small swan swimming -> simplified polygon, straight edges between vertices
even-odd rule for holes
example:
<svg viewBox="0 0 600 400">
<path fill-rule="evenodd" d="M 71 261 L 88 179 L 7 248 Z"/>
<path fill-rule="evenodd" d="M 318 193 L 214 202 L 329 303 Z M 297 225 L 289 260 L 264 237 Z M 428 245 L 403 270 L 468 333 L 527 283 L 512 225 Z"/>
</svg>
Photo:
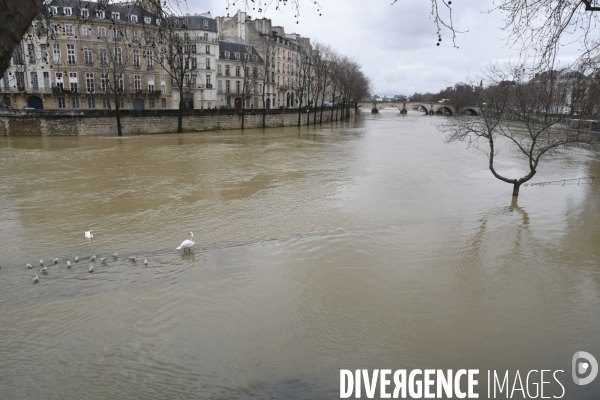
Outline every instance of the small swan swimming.
<svg viewBox="0 0 600 400">
<path fill-rule="evenodd" d="M 89 231 L 85 231 L 85 237 L 89 239 L 93 238 L 93 235 L 91 230 Z"/>
<path fill-rule="evenodd" d="M 191 252 L 191 248 L 195 243 L 193 240 L 193 232 L 189 232 L 189 233 L 191 236 L 191 240 L 187 239 L 182 242 L 180 246 L 175 249 L 184 249 L 184 253 L 186 249 L 189 249 Z"/>
</svg>

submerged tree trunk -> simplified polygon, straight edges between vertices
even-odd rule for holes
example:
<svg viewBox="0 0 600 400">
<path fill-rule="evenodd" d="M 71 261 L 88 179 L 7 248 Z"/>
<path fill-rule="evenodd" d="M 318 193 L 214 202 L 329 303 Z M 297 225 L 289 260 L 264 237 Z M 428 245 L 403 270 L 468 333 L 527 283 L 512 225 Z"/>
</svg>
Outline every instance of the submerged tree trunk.
<svg viewBox="0 0 600 400">
<path fill-rule="evenodd" d="M 120 114 L 119 99 L 117 95 L 115 98 L 115 106 L 117 125 L 117 130 L 118 136 L 122 136 L 122 129 L 120 117 Z"/>
<path fill-rule="evenodd" d="M 179 99 L 180 99 L 179 103 L 178 114 L 178 122 L 177 133 L 182 133 L 183 131 L 182 127 L 183 109 L 184 102 L 183 101 L 183 92 L 184 91 L 180 90 L 180 94 Z"/>
</svg>

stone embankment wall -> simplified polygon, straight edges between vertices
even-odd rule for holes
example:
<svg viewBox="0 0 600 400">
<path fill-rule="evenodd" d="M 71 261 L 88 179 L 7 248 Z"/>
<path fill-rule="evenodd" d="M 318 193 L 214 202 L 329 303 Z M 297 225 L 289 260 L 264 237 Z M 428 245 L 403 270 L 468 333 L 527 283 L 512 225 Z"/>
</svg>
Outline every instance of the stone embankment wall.
<svg viewBox="0 0 600 400">
<path fill-rule="evenodd" d="M 0 110 L 0 136 L 51 136 L 74 135 L 117 135 L 117 125 L 114 111 L 94 111 L 68 112 L 37 110 Z M 175 132 L 177 128 L 177 110 L 146 111 L 122 110 L 121 115 L 122 131 L 124 135 Z M 189 132 L 200 130 L 235 129 L 241 129 L 242 118 L 240 110 L 185 110 L 183 118 L 183 130 Z M 268 110 L 266 114 L 266 127 L 289 126 L 298 125 L 298 110 Z M 262 128 L 262 110 L 245 110 L 244 123 L 245 128 Z M 331 118 L 331 108 L 323 110 L 323 122 L 329 122 Z M 312 123 L 314 116 L 312 109 L 311 113 L 302 113 L 302 124 L 306 125 L 308 114 Z M 342 110 L 334 110 L 334 121 L 336 112 L 340 119 Z M 354 116 L 354 110 L 350 108 L 350 114 Z M 319 120 L 320 110 L 318 110 L 317 121 Z"/>
</svg>

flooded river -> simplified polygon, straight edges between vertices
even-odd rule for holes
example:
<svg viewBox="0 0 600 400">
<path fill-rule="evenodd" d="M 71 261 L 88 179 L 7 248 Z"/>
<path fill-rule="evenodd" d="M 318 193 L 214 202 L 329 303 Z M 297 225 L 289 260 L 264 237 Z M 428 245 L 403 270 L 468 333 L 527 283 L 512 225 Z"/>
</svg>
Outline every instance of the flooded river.
<svg viewBox="0 0 600 400">
<path fill-rule="evenodd" d="M 0 399 L 334 399 L 340 396 L 340 369 L 478 368 L 483 385 L 487 370 L 565 370 L 558 375 L 570 399 L 599 398 L 600 380 L 577 388 L 571 378 L 571 357 L 580 349 L 600 357 L 600 157 L 572 148 L 543 163 L 533 183 L 596 175 L 597 181 L 522 187 L 518 203 L 512 202 L 512 186 L 492 178 L 483 155 L 458 144 L 448 144 L 434 125 L 445 118 L 384 111 L 380 115 L 363 114 L 357 120 L 328 126 L 123 137 L 42 137 L 0 138 Z M 508 149 L 501 149 L 501 168 L 508 176 L 524 168 Z M 193 231 L 196 244 L 190 254 L 175 249 Z M 38 271 L 41 258 L 49 269 L 47 276 Z M 83 237 L 91 228 L 93 239 Z M 481 385 L 480 398 L 488 397 Z"/>
</svg>

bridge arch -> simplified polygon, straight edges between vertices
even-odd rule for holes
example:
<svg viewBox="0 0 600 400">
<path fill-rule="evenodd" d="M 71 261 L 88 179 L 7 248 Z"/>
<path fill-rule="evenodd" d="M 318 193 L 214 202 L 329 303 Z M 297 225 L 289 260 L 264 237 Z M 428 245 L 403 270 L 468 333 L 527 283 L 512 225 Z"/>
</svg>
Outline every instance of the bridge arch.
<svg viewBox="0 0 600 400">
<path fill-rule="evenodd" d="M 460 114 L 463 115 L 477 116 L 479 115 L 475 109 L 471 108 L 467 108 L 463 110 L 462 110 Z"/>
<path fill-rule="evenodd" d="M 453 113 L 452 109 L 446 106 L 440 106 L 442 107 L 438 107 L 435 111 L 436 114 L 447 115 L 453 115 Z"/>
</svg>

